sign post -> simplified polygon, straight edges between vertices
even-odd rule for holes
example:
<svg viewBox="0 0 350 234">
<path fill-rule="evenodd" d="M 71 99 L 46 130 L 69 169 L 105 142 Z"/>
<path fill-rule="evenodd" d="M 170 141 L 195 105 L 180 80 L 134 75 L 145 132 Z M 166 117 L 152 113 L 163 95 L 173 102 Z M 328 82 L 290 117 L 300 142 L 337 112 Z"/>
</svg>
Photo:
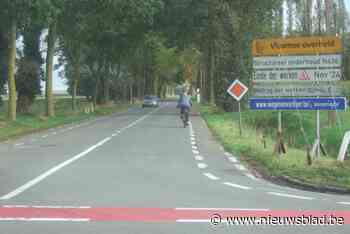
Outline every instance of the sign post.
<svg viewBox="0 0 350 234">
<path fill-rule="evenodd" d="M 319 158 L 321 153 L 326 155 L 326 151 L 321 143 L 320 136 L 320 110 L 345 110 L 347 105 L 346 98 L 341 97 L 341 88 L 337 85 L 342 76 L 342 43 L 339 37 L 328 36 L 326 37 L 319 37 L 314 37 L 276 38 L 254 40 L 252 47 L 253 60 L 252 89 L 253 97 L 249 100 L 250 108 L 254 110 L 278 110 L 278 119 L 277 142 L 276 149 L 279 153 L 284 151 L 282 135 L 282 110 L 316 110 L 316 139 L 311 150 L 311 157 Z"/>
<path fill-rule="evenodd" d="M 248 91 L 248 87 L 246 86 L 237 79 L 237 80 L 234 81 L 227 90 L 227 91 L 232 97 L 236 99 L 238 103 L 239 121 L 239 131 L 241 137 L 242 135 L 242 122 L 241 109 L 241 105 L 240 101 L 246 93 Z"/>
</svg>

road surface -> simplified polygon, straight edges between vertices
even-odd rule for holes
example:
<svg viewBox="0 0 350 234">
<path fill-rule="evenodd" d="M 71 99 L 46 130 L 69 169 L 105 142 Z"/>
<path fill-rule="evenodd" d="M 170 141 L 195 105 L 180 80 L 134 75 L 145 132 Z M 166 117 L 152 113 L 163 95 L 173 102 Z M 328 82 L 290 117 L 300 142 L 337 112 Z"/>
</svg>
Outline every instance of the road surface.
<svg viewBox="0 0 350 234">
<path fill-rule="evenodd" d="M 78 234 L 122 233 L 126 234 L 143 233 L 287 233 L 350 233 L 350 225 L 334 226 L 313 226 L 229 225 L 224 219 L 232 214 L 257 214 L 272 211 L 308 211 L 347 211 L 350 207 L 350 196 L 315 193 L 279 186 L 255 177 L 232 155 L 226 152 L 214 139 L 203 120 L 198 116 L 192 116 L 190 128 L 183 128 L 174 102 L 164 103 L 157 109 L 131 108 L 128 112 L 69 125 L 30 135 L 14 140 L 0 143 L 0 234 L 18 233 L 23 234 L 71 233 Z M 214 214 L 222 216 L 222 223 L 211 223 Z"/>
</svg>

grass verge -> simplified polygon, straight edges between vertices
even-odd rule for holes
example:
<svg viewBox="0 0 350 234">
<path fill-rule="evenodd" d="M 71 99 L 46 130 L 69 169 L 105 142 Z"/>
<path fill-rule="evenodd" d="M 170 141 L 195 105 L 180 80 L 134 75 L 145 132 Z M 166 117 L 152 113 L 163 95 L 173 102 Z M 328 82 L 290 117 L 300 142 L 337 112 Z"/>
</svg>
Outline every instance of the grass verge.
<svg viewBox="0 0 350 234">
<path fill-rule="evenodd" d="M 6 114 L 4 111 L 0 112 L 0 141 L 2 141 L 38 131 L 56 127 L 62 125 L 69 124 L 74 122 L 78 122 L 87 119 L 110 114 L 127 110 L 131 105 L 129 104 L 116 104 L 105 106 L 98 107 L 95 112 L 91 113 L 84 113 L 83 109 L 86 104 L 83 100 L 79 101 L 78 108 L 79 106 L 79 111 L 75 112 L 71 112 L 70 99 L 59 99 L 56 103 L 55 108 L 56 116 L 51 118 L 47 118 L 43 116 L 44 103 L 43 101 L 39 101 L 34 104 L 30 113 L 26 114 L 18 115 L 16 121 L 11 122 L 6 120 Z"/>
<path fill-rule="evenodd" d="M 254 128 L 248 126 L 244 126 L 244 131 L 243 136 L 239 136 L 238 124 L 232 113 L 228 113 L 209 106 L 200 106 L 200 111 L 205 120 L 215 136 L 222 144 L 226 150 L 239 156 L 242 161 L 246 162 L 248 166 L 256 168 L 261 172 L 269 176 L 286 176 L 310 183 L 320 186 L 335 186 L 350 189 L 350 162 L 346 161 L 342 163 L 337 162 L 334 158 L 328 157 L 324 157 L 320 160 L 314 162 L 312 166 L 307 166 L 306 154 L 304 150 L 289 147 L 286 154 L 281 157 L 274 154 L 274 140 L 270 137 L 266 137 L 267 147 L 265 148 L 257 136 Z"/>
</svg>

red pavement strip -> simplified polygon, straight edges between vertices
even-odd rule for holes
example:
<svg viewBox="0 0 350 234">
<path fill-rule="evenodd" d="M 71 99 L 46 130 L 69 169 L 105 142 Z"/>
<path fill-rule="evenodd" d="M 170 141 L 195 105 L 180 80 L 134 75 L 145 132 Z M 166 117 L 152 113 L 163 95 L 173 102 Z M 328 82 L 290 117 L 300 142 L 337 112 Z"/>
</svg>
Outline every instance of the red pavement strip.
<svg viewBox="0 0 350 234">
<path fill-rule="evenodd" d="M 95 221 L 93 222 L 106 221 L 115 222 L 119 221 L 140 222 L 177 222 L 180 220 L 183 222 L 210 221 L 212 217 L 218 214 L 224 219 L 228 217 L 296 217 L 304 215 L 305 216 L 321 217 L 325 215 L 344 218 L 344 224 L 350 224 L 350 211 L 283 211 L 253 210 L 218 208 L 78 208 L 52 208 L 22 207 L 14 207 L 4 206 L 0 208 L 0 221 Z"/>
</svg>

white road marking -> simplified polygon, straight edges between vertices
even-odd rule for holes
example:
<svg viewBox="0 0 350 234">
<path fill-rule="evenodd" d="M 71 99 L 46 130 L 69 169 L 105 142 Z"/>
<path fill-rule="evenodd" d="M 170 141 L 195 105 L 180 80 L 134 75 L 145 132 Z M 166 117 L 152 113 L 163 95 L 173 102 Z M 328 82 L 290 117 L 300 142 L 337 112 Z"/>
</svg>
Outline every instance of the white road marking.
<svg viewBox="0 0 350 234">
<path fill-rule="evenodd" d="M 51 209 L 87 209 L 92 208 L 89 206 L 65 206 L 47 205 L 35 205 L 31 206 L 27 205 L 4 205 L 3 208 L 41 208 L 46 209 L 44 208 Z"/>
<path fill-rule="evenodd" d="M 278 196 L 292 198 L 307 200 L 315 200 L 313 199 L 315 198 L 302 196 L 289 194 L 274 192 L 269 192 L 267 193 L 273 195 Z"/>
<path fill-rule="evenodd" d="M 71 130 L 75 127 L 69 127 L 68 130 Z"/>
<path fill-rule="evenodd" d="M 21 146 L 25 144 L 23 143 L 19 143 L 15 144 L 15 146 Z"/>
<path fill-rule="evenodd" d="M 197 146 L 193 145 L 192 144 L 192 149 L 197 150 L 199 148 Z"/>
<path fill-rule="evenodd" d="M 248 170 L 242 165 L 240 164 L 235 164 L 234 166 L 239 170 L 244 171 Z"/>
<path fill-rule="evenodd" d="M 117 133 L 113 134 L 112 133 L 112 137 L 114 137 L 118 135 Z"/>
<path fill-rule="evenodd" d="M 111 139 L 112 138 L 108 137 L 106 138 L 77 155 L 69 159 L 50 169 L 39 176 L 30 181 L 11 192 L 1 197 L 0 196 L 0 200 L 7 200 L 12 198 L 16 196 L 30 188 L 56 172 L 70 164 L 79 159 L 85 156 L 92 151 L 101 146 L 107 142 L 111 140 Z"/>
<path fill-rule="evenodd" d="M 207 164 L 203 163 L 199 163 L 197 164 L 198 168 L 203 169 L 207 168 L 209 166 Z"/>
<path fill-rule="evenodd" d="M 196 137 L 194 137 L 189 138 L 193 141 L 197 140 L 194 138 Z"/>
<path fill-rule="evenodd" d="M 224 182 L 223 184 L 228 186 L 237 188 L 247 190 L 253 189 L 251 187 L 240 185 L 228 182 Z"/>
<path fill-rule="evenodd" d="M 48 137 L 48 135 L 43 135 L 42 138 L 44 138 Z"/>
<path fill-rule="evenodd" d="M 66 218 L 23 218 L 25 217 L 21 218 L 22 217 L 14 218 L 9 217 L 7 218 L 0 218 L 0 221 L 20 221 L 31 222 L 38 221 L 42 222 L 46 221 L 55 222 L 59 221 L 62 222 L 89 222 L 90 220 L 91 219 L 77 218 L 78 219 L 70 218 L 72 219 Z"/>
<path fill-rule="evenodd" d="M 63 168 L 77 160 L 85 156 L 92 151 L 101 146 L 112 139 L 111 137 L 108 137 L 75 156 L 69 159 L 50 169 L 32 180 L 23 185 L 11 192 L 1 197 L 0 196 L 0 200 L 7 200 L 12 198 L 22 193 L 28 189 L 32 187 L 46 178 Z M 140 118 L 129 125 L 126 127 L 128 128 L 134 124 L 135 122 L 139 122 L 143 120 L 159 109 L 160 108 L 157 108 L 146 115 Z"/>
<path fill-rule="evenodd" d="M 197 150 L 192 150 L 193 154 L 199 154 L 199 151 Z"/>
<path fill-rule="evenodd" d="M 28 208 L 31 206 L 25 205 L 5 205 L 1 207 L 8 208 Z"/>
<path fill-rule="evenodd" d="M 177 207 L 179 208 L 175 208 L 175 210 L 200 210 L 217 211 L 269 211 L 269 209 L 261 208 L 214 208 L 212 207 L 208 208 L 202 207 L 198 208 L 182 207 Z"/>
<path fill-rule="evenodd" d="M 191 142 L 192 145 L 196 145 L 196 142 L 194 141 Z"/>
<path fill-rule="evenodd" d="M 223 153 L 226 155 L 224 156 L 230 157 L 234 156 L 230 153 L 228 152 Z"/>
<path fill-rule="evenodd" d="M 238 160 L 234 157 L 228 157 L 228 160 L 233 163 L 238 163 Z"/>
<path fill-rule="evenodd" d="M 204 160 L 203 156 L 197 155 L 195 156 L 195 160 L 200 161 Z"/>
<path fill-rule="evenodd" d="M 176 222 L 179 223 L 209 223 L 212 221 L 208 219 L 177 219 Z M 223 219 L 222 221 L 224 221 Z"/>
<path fill-rule="evenodd" d="M 258 178 L 257 178 L 253 175 L 249 173 L 245 173 L 246 176 L 251 179 L 254 180 L 258 181 Z"/>
<path fill-rule="evenodd" d="M 54 135 L 55 135 L 58 133 L 56 132 L 51 133 Z"/>
<path fill-rule="evenodd" d="M 350 205 L 350 202 L 336 202 L 337 204 L 346 205 Z"/>
<path fill-rule="evenodd" d="M 203 173 L 203 175 L 204 175 L 210 179 L 213 180 L 219 180 L 220 178 L 210 173 Z"/>
</svg>

